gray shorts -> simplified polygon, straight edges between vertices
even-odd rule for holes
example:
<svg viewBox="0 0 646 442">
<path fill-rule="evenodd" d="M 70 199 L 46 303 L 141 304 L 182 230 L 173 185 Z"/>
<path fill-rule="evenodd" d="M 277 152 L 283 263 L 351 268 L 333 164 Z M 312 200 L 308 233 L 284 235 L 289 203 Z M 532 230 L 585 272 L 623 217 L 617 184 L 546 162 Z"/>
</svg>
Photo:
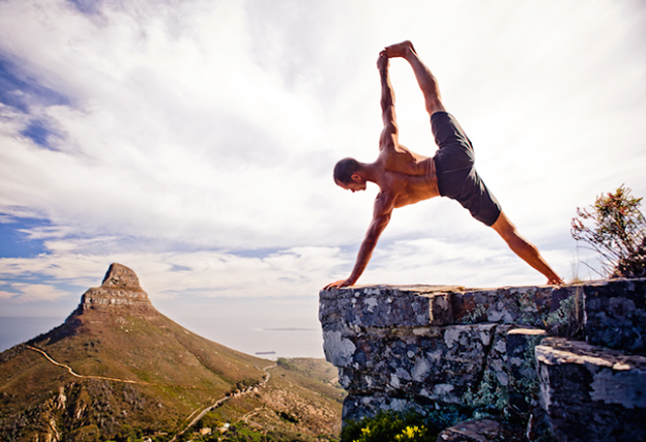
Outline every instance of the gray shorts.
<svg viewBox="0 0 646 442">
<path fill-rule="evenodd" d="M 435 112 L 431 118 L 431 124 L 436 143 L 439 148 L 434 157 L 437 173 L 438 187 L 440 195 L 456 200 L 469 211 L 474 218 L 489 226 L 494 224 L 501 212 L 501 207 L 497 200 L 487 188 L 475 169 L 475 156 L 472 144 L 455 118 L 446 112 Z"/>
</svg>

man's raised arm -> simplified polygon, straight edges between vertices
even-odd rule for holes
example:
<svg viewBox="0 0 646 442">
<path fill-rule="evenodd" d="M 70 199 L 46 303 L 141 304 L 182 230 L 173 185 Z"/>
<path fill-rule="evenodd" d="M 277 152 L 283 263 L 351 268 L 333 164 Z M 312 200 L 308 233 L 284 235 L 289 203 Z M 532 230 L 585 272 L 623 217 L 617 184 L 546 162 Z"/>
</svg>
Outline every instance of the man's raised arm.
<svg viewBox="0 0 646 442">
<path fill-rule="evenodd" d="M 351 275 L 347 279 L 338 281 L 331 283 L 324 287 L 325 290 L 353 285 L 359 278 L 365 269 L 371 257 L 373 251 L 381 234 L 389 222 L 391 217 L 394 206 L 392 198 L 379 194 L 375 202 L 375 207 L 372 220 L 361 245 Z"/>
<path fill-rule="evenodd" d="M 393 151 L 398 144 L 398 127 L 396 122 L 395 105 L 395 98 L 389 74 L 389 60 L 383 51 L 379 56 L 377 63 L 381 79 L 381 90 L 382 88 L 381 98 L 382 118 L 384 126 L 380 137 L 379 150 L 389 149 Z"/>
<path fill-rule="evenodd" d="M 407 175 L 423 175 L 427 173 L 427 167 L 418 163 L 427 158 L 413 153 L 403 146 L 400 145 L 398 136 L 399 130 L 396 119 L 394 90 L 391 83 L 389 73 L 389 60 L 385 50 L 380 53 L 377 63 L 381 79 L 381 98 L 382 118 L 384 126 L 379 139 L 379 148 L 380 152 L 378 160 L 383 165 L 386 170 L 403 173 Z"/>
</svg>

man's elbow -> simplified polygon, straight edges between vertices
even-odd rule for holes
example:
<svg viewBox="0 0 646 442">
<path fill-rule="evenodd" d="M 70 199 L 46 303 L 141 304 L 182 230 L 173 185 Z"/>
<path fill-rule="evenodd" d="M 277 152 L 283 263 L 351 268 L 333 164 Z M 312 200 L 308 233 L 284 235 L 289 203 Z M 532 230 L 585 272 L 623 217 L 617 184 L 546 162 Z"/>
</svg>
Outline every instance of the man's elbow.
<svg viewBox="0 0 646 442">
<path fill-rule="evenodd" d="M 385 118 L 384 121 L 384 128 L 382 131 L 382 137 L 383 141 L 389 143 L 394 144 L 394 139 L 398 134 L 398 126 L 391 119 Z"/>
</svg>

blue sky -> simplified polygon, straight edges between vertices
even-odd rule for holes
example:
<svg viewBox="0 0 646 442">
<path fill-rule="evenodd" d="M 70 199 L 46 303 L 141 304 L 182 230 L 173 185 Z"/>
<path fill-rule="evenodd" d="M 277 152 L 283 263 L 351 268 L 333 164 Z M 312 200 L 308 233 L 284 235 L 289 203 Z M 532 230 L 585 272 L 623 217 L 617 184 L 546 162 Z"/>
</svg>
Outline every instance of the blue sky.
<svg viewBox="0 0 646 442">
<path fill-rule="evenodd" d="M 446 108 L 457 117 L 475 145 L 478 170 L 520 232 L 538 245 L 545 257 L 563 277 L 597 277 L 580 262 L 594 263 L 594 257 L 573 242 L 568 227 L 577 207 L 590 205 L 596 196 L 626 183 L 637 197 L 646 195 L 646 124 L 646 5 L 641 1 L 526 1 L 328 1 L 123 1 L 8 0 L 0 3 L 0 316 L 66 316 L 89 286 L 98 286 L 110 263 L 119 262 L 135 270 L 157 308 L 185 324 L 195 317 L 207 317 L 227 299 L 241 319 L 266 309 L 279 324 L 316 327 L 317 291 L 330 281 L 347 277 L 371 215 L 376 188 L 355 195 L 334 186 L 330 173 L 337 159 L 347 156 L 373 161 L 381 125 L 376 57 L 383 46 L 409 38 L 438 79 Z M 494 232 L 474 220 L 455 201 L 437 199 L 397 210 L 360 284 L 451 284 L 482 287 L 543 284 L 545 279 L 512 254 Z M 402 144 L 431 156 L 435 148 L 419 90 L 406 62 L 394 60 L 391 65 Z"/>
</svg>

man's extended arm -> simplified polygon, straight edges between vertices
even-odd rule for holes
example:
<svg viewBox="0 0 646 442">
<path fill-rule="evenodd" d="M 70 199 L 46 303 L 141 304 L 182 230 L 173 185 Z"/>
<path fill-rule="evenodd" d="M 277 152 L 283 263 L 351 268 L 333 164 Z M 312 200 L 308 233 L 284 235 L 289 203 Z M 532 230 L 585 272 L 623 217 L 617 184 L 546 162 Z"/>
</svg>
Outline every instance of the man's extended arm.
<svg viewBox="0 0 646 442">
<path fill-rule="evenodd" d="M 394 89 L 393 90 L 389 75 L 389 59 L 382 53 L 379 57 L 377 64 L 381 79 L 381 98 L 382 118 L 384 126 L 380 138 L 379 147 L 380 151 L 387 149 L 394 150 L 398 143 L 398 127 L 396 121 Z"/>
<path fill-rule="evenodd" d="M 393 206 L 392 198 L 386 197 L 380 194 L 375 202 L 375 208 L 372 220 L 361 245 L 353 269 L 349 278 L 331 283 L 324 287 L 325 290 L 353 285 L 359 278 L 365 269 L 370 259 L 379 237 L 389 222 L 392 214 Z"/>
<path fill-rule="evenodd" d="M 396 119 L 394 90 L 391 83 L 389 73 L 389 59 L 384 50 L 380 54 L 377 64 L 381 79 L 381 98 L 382 118 L 384 126 L 379 139 L 379 148 L 380 152 L 378 161 L 381 162 L 386 170 L 403 173 L 407 175 L 423 175 L 427 173 L 428 169 L 425 165 L 419 163 L 428 158 L 420 155 L 415 154 L 399 144 L 399 131 Z"/>
</svg>

